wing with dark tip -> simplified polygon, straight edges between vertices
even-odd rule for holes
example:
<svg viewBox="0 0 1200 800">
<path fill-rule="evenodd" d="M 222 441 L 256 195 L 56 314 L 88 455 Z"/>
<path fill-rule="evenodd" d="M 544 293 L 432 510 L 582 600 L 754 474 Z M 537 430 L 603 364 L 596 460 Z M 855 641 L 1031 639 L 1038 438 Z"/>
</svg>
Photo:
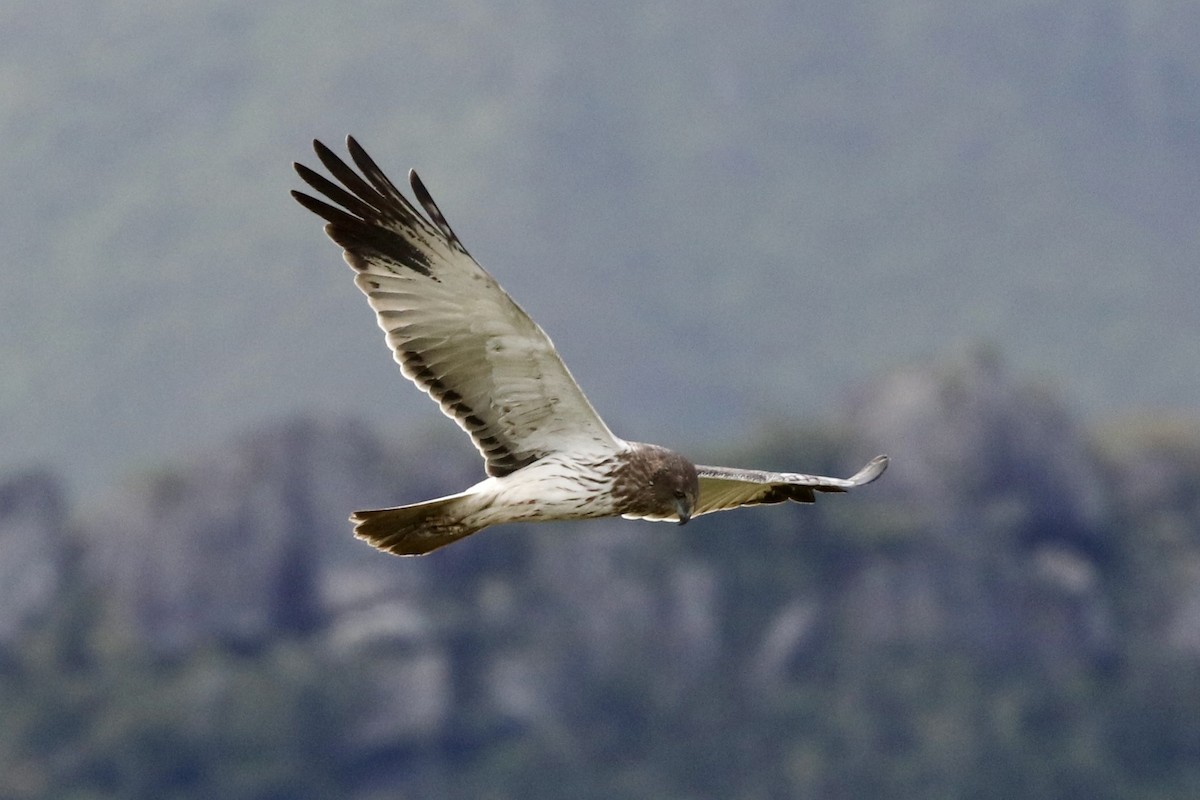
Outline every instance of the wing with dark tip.
<svg viewBox="0 0 1200 800">
<path fill-rule="evenodd" d="M 409 172 L 410 185 L 427 218 L 405 197 L 352 137 L 346 143 L 357 172 L 320 142 L 314 142 L 315 153 L 336 183 L 304 165 L 294 165 L 301 178 L 324 199 L 293 190 L 297 202 L 327 221 L 326 234 L 344 250 L 344 258 L 356 273 L 356 284 L 367 297 L 403 374 L 429 394 L 470 436 L 485 459 L 487 472 L 495 477 L 509 474 L 552 451 L 617 450 L 619 442 L 594 410 L 559 357 L 549 338 L 464 248 L 415 172 Z"/>
<path fill-rule="evenodd" d="M 879 477 L 887 467 L 888 457 L 880 455 L 873 459 L 852 477 L 845 479 L 803 474 L 773 472 L 697 465 L 700 490 L 699 497 L 693 510 L 693 517 L 714 512 L 745 506 L 790 502 L 813 503 L 817 492 L 843 492 L 870 483 Z"/>
</svg>

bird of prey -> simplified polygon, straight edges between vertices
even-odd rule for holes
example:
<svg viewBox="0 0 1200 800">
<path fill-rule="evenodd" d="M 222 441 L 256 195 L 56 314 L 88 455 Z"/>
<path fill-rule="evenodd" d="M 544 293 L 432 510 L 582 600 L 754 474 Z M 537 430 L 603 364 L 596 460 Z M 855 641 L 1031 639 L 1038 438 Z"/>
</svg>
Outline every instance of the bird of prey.
<svg viewBox="0 0 1200 800">
<path fill-rule="evenodd" d="M 812 503 L 816 492 L 842 492 L 875 481 L 887 467 L 887 457 L 876 457 L 849 479 L 699 465 L 662 446 L 625 441 L 612 433 L 586 398 L 544 332 L 467 252 L 414 170 L 408 174 L 411 187 L 427 218 L 407 199 L 351 136 L 346 143 L 357 172 L 321 142 L 313 141 L 318 158 L 338 184 L 297 162 L 298 175 L 325 200 L 293 190 L 296 201 L 328 222 L 324 231 L 342 250 L 404 375 L 428 394 L 469 435 L 485 461 L 486 478 L 460 493 L 416 504 L 354 513 L 355 535 L 379 549 L 397 555 L 422 555 L 493 525 L 512 522 L 580 519 L 612 516 L 683 523 L 696 516 L 743 506 L 789 501 Z"/>
</svg>

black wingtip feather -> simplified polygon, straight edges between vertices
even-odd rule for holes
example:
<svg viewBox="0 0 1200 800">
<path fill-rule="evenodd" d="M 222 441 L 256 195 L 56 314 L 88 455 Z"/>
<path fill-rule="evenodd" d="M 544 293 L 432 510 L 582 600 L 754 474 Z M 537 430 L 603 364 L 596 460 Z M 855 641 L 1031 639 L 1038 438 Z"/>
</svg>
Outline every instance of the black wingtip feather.
<svg viewBox="0 0 1200 800">
<path fill-rule="evenodd" d="M 351 136 L 347 136 L 347 147 L 352 159 L 369 183 L 383 196 L 396 203 L 414 215 L 420 215 L 409 201 L 359 143 Z"/>
<path fill-rule="evenodd" d="M 453 230 L 428 190 L 421 180 L 415 169 L 410 169 L 408 175 L 410 185 L 415 195 L 433 223 L 451 245 L 464 254 L 468 253 Z"/>
<path fill-rule="evenodd" d="M 464 254 L 466 252 L 419 180 L 415 179 L 419 198 L 432 220 L 432 225 L 391 181 L 351 135 L 346 140 L 353 167 L 316 138 L 312 148 L 332 179 L 300 163 L 293 164 L 297 174 L 319 197 L 292 190 L 293 197 L 307 209 L 327 221 L 326 234 L 347 252 L 351 266 L 360 271 L 367 270 L 372 259 L 406 267 L 435 280 L 428 242 L 441 236 L 450 245 Z"/>
<path fill-rule="evenodd" d="M 428 222 L 392 182 L 352 135 L 347 135 L 345 143 L 357 171 L 318 139 L 312 141 L 313 150 L 324 167 L 341 186 L 302 164 L 294 163 L 295 170 L 308 185 L 364 222 L 377 225 L 391 223 L 405 226 L 412 225 L 439 233 L 449 245 L 465 255 L 469 254 L 448 223 L 414 169 L 409 171 L 410 186 L 429 218 Z M 341 225 L 347 221 L 342 217 L 334 215 L 342 211 L 312 198 L 304 199 L 294 193 L 298 201 L 330 222 Z"/>
<path fill-rule="evenodd" d="M 318 139 L 314 138 L 312 143 L 314 151 L 323 162 L 324 162 L 326 156 L 330 156 L 336 158 L 331 149 L 326 146 Z"/>
<path fill-rule="evenodd" d="M 320 161 L 336 178 L 339 172 L 346 169 L 344 162 L 328 147 L 319 140 L 313 139 L 313 146 L 314 151 Z"/>
<path fill-rule="evenodd" d="M 364 224 L 362 220 L 346 212 L 319 199 L 297 190 L 292 190 L 291 195 L 305 208 L 331 223 L 350 226 Z"/>
</svg>

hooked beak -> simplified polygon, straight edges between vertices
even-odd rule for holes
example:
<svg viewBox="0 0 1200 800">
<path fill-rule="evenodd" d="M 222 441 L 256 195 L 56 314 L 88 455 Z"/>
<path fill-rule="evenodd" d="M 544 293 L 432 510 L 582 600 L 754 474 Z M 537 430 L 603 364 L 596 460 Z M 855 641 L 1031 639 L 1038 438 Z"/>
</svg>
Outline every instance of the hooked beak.
<svg viewBox="0 0 1200 800">
<path fill-rule="evenodd" d="M 686 498 L 678 498 L 675 502 L 680 525 L 686 524 L 691 519 L 691 508 Z"/>
</svg>

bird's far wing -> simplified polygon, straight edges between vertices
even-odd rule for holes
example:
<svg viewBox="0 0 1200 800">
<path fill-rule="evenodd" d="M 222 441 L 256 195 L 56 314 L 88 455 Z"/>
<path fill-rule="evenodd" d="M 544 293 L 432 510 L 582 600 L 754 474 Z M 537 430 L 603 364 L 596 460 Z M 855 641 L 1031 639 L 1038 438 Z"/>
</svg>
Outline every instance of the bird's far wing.
<svg viewBox="0 0 1200 800">
<path fill-rule="evenodd" d="M 356 284 L 367 297 L 403 374 L 430 395 L 470 436 L 485 459 L 488 474 L 501 477 L 555 450 L 617 449 L 618 442 L 584 396 L 544 332 L 466 251 L 414 171 L 408 174 L 413 191 L 429 218 L 423 217 L 351 136 L 347 138 L 348 149 L 358 173 L 317 140 L 313 146 L 322 164 L 341 185 L 300 164 L 294 165 L 301 178 L 326 199 L 292 191 L 298 202 L 327 221 L 325 233 L 344 250 L 344 258 L 356 273 Z"/>
<path fill-rule="evenodd" d="M 854 475 L 847 479 L 792 473 L 784 473 L 697 465 L 700 494 L 693 510 L 693 517 L 718 511 L 753 505 L 779 503 L 790 501 L 805 503 L 815 502 L 815 492 L 844 492 L 876 480 L 888 466 L 888 457 L 881 455 L 873 459 Z"/>
</svg>

